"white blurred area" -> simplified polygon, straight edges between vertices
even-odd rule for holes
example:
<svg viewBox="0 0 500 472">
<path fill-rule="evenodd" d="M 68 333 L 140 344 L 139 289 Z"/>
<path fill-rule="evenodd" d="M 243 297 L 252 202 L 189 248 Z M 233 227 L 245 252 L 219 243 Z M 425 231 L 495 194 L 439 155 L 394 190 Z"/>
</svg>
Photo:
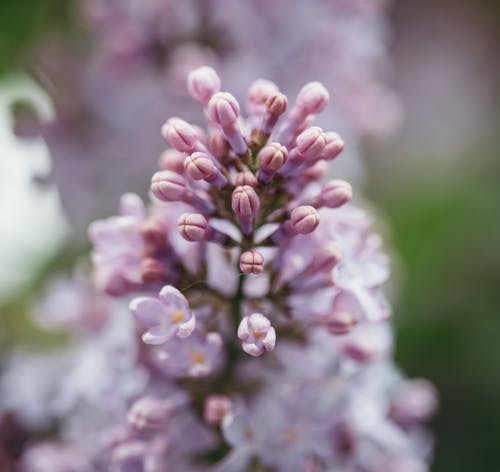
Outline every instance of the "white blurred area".
<svg viewBox="0 0 500 472">
<path fill-rule="evenodd" d="M 68 225 L 65 220 L 56 188 L 52 185 L 39 185 L 34 182 L 34 176 L 46 176 L 50 175 L 51 163 L 49 152 L 42 138 L 30 139 L 21 139 L 14 135 L 11 105 L 17 101 L 31 103 L 42 120 L 50 119 L 53 113 L 51 104 L 48 98 L 34 82 L 23 76 L 12 76 L 0 81 L 0 257 L 0 302 L 14 295 L 29 283 L 48 259 L 53 256 L 62 243 L 68 231 Z"/>
</svg>

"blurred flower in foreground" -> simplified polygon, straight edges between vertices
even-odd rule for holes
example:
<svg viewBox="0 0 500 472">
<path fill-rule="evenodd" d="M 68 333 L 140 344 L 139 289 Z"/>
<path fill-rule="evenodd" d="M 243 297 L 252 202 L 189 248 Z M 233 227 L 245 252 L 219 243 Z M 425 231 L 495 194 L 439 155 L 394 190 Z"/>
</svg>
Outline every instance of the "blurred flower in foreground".
<svg viewBox="0 0 500 472">
<path fill-rule="evenodd" d="M 80 279 L 81 289 L 72 291 L 72 297 L 83 296 L 83 302 L 71 302 L 71 297 L 52 297 L 53 314 L 46 307 L 35 316 L 40 325 L 67 328 L 76 339 L 68 353 L 58 356 L 59 381 L 40 383 L 40 404 L 32 391 L 30 400 L 37 422 L 57 425 L 55 438 L 29 446 L 22 456 L 21 471 L 66 470 L 69 456 L 81 461 L 80 470 L 180 471 L 215 470 L 345 471 L 426 470 L 432 444 L 422 425 L 437 405 L 433 388 L 424 381 L 406 382 L 391 364 L 392 336 L 388 320 L 390 309 L 380 287 L 389 277 L 388 261 L 369 214 L 351 203 L 352 189 L 347 182 L 336 179 L 320 185 L 327 164 L 341 153 L 345 144 L 339 134 L 312 125 L 331 97 L 319 81 L 306 84 L 291 104 L 275 83 L 260 80 L 250 85 L 248 115 L 245 119 L 233 94 L 220 91 L 221 83 L 214 70 L 204 67 L 189 75 L 190 92 L 204 107 L 209 126 L 204 130 L 179 118 L 171 118 L 162 126 L 162 135 L 171 146 L 151 180 L 151 202 L 146 206 L 136 194 L 123 195 L 119 215 L 92 223 L 89 232 L 93 244 L 94 282 L 103 293 L 94 292 Z M 27 427 L 36 427 L 16 389 L 23 389 L 19 365 L 14 356 L 4 377 L 1 407 L 17 415 Z M 77 308 L 74 316 L 53 316 L 59 305 L 61 310 Z M 38 371 L 55 368 L 50 361 Z"/>
<path fill-rule="evenodd" d="M 321 80 L 334 94 L 334 106 L 326 110 L 324 122 L 339 129 L 349 139 L 348 158 L 336 172 L 359 180 L 361 172 L 357 157 L 360 138 L 367 134 L 380 134 L 392 129 L 399 119 L 399 105 L 387 84 L 390 68 L 387 56 L 388 29 L 386 22 L 387 1 L 301 0 L 295 2 L 251 0 L 247 2 L 228 0 L 223 2 L 192 0 L 177 2 L 169 0 L 90 0 L 80 2 L 81 22 L 89 35 L 87 43 L 72 46 L 70 41 L 50 41 L 38 51 L 35 69 L 37 76 L 53 99 L 57 110 L 56 120 L 42 125 L 42 132 L 54 157 L 54 175 L 70 218 L 81 230 L 94 218 L 112 210 L 109 204 L 125 191 L 144 193 L 143 183 L 154 167 L 153 157 L 160 155 L 162 143 L 155 131 L 161 124 L 166 109 L 173 115 L 181 111 L 184 118 L 198 120 L 195 110 L 186 103 L 186 75 L 191 69 L 208 63 L 222 70 L 226 83 L 237 95 L 242 97 L 249 85 L 249 77 L 266 77 L 280 83 L 285 93 L 296 93 L 300 84 L 313 80 Z M 265 92 L 266 82 L 256 83 L 246 105 L 249 109 L 263 107 L 261 93 Z M 110 178 L 119 166 L 123 179 Z"/>
</svg>

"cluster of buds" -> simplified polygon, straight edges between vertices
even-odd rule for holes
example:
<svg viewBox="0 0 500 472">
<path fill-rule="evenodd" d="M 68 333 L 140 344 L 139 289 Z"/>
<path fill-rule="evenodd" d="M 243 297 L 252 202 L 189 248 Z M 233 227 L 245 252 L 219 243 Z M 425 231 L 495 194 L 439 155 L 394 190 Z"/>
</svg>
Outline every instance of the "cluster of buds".
<svg viewBox="0 0 500 472">
<path fill-rule="evenodd" d="M 90 386 L 80 380 L 80 395 L 89 398 L 89 391 L 107 392 L 115 413 L 97 447 L 95 442 L 39 445 L 24 454 L 25 471 L 56 450 L 91 458 L 97 469 L 134 471 L 185 470 L 243 471 L 255 464 L 257 470 L 358 471 L 377 472 L 381 470 L 426 471 L 426 441 L 414 439 L 436 406 L 435 392 L 424 380 L 405 383 L 391 365 L 392 334 L 387 320 L 391 312 L 381 289 L 389 274 L 388 260 L 369 214 L 351 203 L 352 187 L 338 178 L 324 182 L 328 163 L 342 152 L 344 144 L 339 134 L 314 126 L 314 118 L 328 105 L 329 93 L 318 81 L 304 85 L 292 105 L 273 82 L 260 79 L 251 84 L 247 98 L 247 119 L 242 118 L 240 104 L 232 94 L 221 91 L 221 81 L 214 70 L 205 66 L 189 74 L 188 90 L 204 108 L 208 123 L 206 131 L 179 118 L 169 118 L 160 131 L 171 147 L 160 156 L 159 169 L 151 178 L 151 204 L 147 209 L 139 197 L 130 193 L 122 197 L 120 215 L 92 223 L 89 231 L 93 246 L 94 280 L 98 287 L 112 297 L 126 300 L 135 341 L 130 377 L 146 373 L 143 385 L 128 381 L 115 355 L 103 355 L 101 369 L 120 378 L 111 389 L 108 378 L 93 378 Z M 114 325 L 102 322 L 93 330 L 83 332 L 91 347 L 85 352 L 123 353 L 106 333 L 115 331 Z M 86 307 L 68 321 L 76 327 L 93 318 Z"/>
</svg>

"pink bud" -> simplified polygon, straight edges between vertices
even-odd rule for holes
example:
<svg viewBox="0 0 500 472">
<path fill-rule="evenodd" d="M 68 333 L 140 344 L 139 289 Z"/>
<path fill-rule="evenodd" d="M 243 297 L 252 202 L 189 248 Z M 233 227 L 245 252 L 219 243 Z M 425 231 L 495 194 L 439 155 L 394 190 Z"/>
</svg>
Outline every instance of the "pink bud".
<svg viewBox="0 0 500 472">
<path fill-rule="evenodd" d="M 297 107 L 302 109 L 308 114 L 316 114 L 321 113 L 327 104 L 330 97 L 328 92 L 324 86 L 319 82 L 314 81 L 306 84 L 300 91 L 296 99 Z"/>
<path fill-rule="evenodd" d="M 238 120 L 240 110 L 238 102 L 231 94 L 224 92 L 217 92 L 210 100 L 207 107 L 208 116 L 211 121 L 220 126 L 225 138 L 230 144 L 235 153 L 239 155 L 246 155 L 247 151 L 247 146 L 239 127 Z"/>
<path fill-rule="evenodd" d="M 249 234 L 252 232 L 253 222 L 260 208 L 260 201 L 258 195 L 252 187 L 248 185 L 243 185 L 235 188 L 232 195 L 232 208 L 239 220 L 241 229 L 244 234 Z"/>
<path fill-rule="evenodd" d="M 215 93 L 219 92 L 221 83 L 218 75 L 212 67 L 204 66 L 190 72 L 188 76 L 187 83 L 189 93 L 197 100 L 206 105 Z"/>
<path fill-rule="evenodd" d="M 171 415 L 173 408 L 171 401 L 148 396 L 139 399 L 132 405 L 127 415 L 128 422 L 138 429 L 159 429 L 165 425 Z"/>
<path fill-rule="evenodd" d="M 430 419 L 436 410 L 438 401 L 436 390 L 431 383 L 423 379 L 407 380 L 398 390 L 392 402 L 390 410 L 390 416 L 399 424 L 405 426 L 426 421 Z"/>
<path fill-rule="evenodd" d="M 260 201 L 258 195 L 252 187 L 248 185 L 243 185 L 235 188 L 232 195 L 232 208 L 234 212 L 238 215 L 253 216 L 257 213 L 260 208 Z"/>
<path fill-rule="evenodd" d="M 241 254 L 239 263 L 240 269 L 243 273 L 250 274 L 259 274 L 263 272 L 263 267 L 264 259 L 262 255 L 257 251 L 252 249 L 244 252 Z"/>
<path fill-rule="evenodd" d="M 168 278 L 169 274 L 168 274 L 166 266 L 162 262 L 157 259 L 153 257 L 146 257 L 141 260 L 140 268 L 141 270 L 141 278 L 144 283 L 150 283 L 165 282 Z"/>
<path fill-rule="evenodd" d="M 254 188 L 258 185 L 257 179 L 253 173 L 249 171 L 245 171 L 237 174 L 236 181 L 236 185 L 239 186 L 243 186 L 247 185 L 252 187 Z"/>
<path fill-rule="evenodd" d="M 173 146 L 178 151 L 190 153 L 194 151 L 198 140 L 197 132 L 190 124 L 183 120 L 178 118 L 170 118 L 163 126 L 161 131 L 163 138 Z"/>
<path fill-rule="evenodd" d="M 352 199 L 352 188 L 350 184 L 342 180 L 331 180 L 324 185 L 320 194 L 315 197 L 310 203 L 317 208 L 323 207 L 332 208 L 340 207 Z"/>
<path fill-rule="evenodd" d="M 184 164 L 187 172 L 194 180 L 204 180 L 210 183 L 220 189 L 227 185 L 228 180 L 216 166 L 206 153 L 202 152 L 196 152 L 186 158 Z"/>
<path fill-rule="evenodd" d="M 307 234 L 312 232 L 316 229 L 319 224 L 319 215 L 317 211 L 314 207 L 306 205 L 302 205 L 295 208 L 291 211 L 290 220 L 288 221 L 290 230 L 294 234 Z"/>
<path fill-rule="evenodd" d="M 158 171 L 153 175 L 151 185 L 151 191 L 159 200 L 166 201 L 177 201 L 182 199 L 185 195 L 187 191 L 186 183 L 184 179 L 181 175 L 171 171 Z"/>
<path fill-rule="evenodd" d="M 273 116 L 278 117 L 282 115 L 286 111 L 288 104 L 288 100 L 285 94 L 278 92 L 269 96 L 266 102 L 266 108 L 268 113 Z"/>
<path fill-rule="evenodd" d="M 207 110 L 209 119 L 215 123 L 223 127 L 230 125 L 237 121 L 240 113 L 240 108 L 238 103 L 234 96 L 226 92 L 218 92 L 212 96 L 208 104 Z"/>
<path fill-rule="evenodd" d="M 297 138 L 296 145 L 298 150 L 300 154 L 304 156 L 304 158 L 308 160 L 312 160 L 319 156 L 323 150 L 326 144 L 325 136 L 321 128 L 315 126 L 305 129 Z"/>
<path fill-rule="evenodd" d="M 200 241 L 207 240 L 211 234 L 211 229 L 206 218 L 202 214 L 196 213 L 185 213 L 178 219 L 178 228 L 182 237 L 188 241 Z"/>
<path fill-rule="evenodd" d="M 186 153 L 178 151 L 175 149 L 166 149 L 161 155 L 159 159 L 159 166 L 161 170 L 168 170 L 173 171 L 180 174 L 184 172 L 184 161 L 186 157 Z"/>
<path fill-rule="evenodd" d="M 262 123 L 260 127 L 265 136 L 269 136 L 272 132 L 281 115 L 283 115 L 287 108 L 288 102 L 287 97 L 283 94 L 278 92 L 269 96 L 266 102 L 266 111 Z"/>
<path fill-rule="evenodd" d="M 248 95 L 248 100 L 250 104 L 260 105 L 264 105 L 269 97 L 273 94 L 279 92 L 278 86 L 274 82 L 264 79 L 257 79 L 250 85 Z"/>
<path fill-rule="evenodd" d="M 225 416 L 231 413 L 232 409 L 232 402 L 230 398 L 224 395 L 211 395 L 206 398 L 204 405 L 204 419 L 208 424 L 217 425 L 221 423 Z"/>
<path fill-rule="evenodd" d="M 334 311 L 327 316 L 323 318 L 323 322 L 331 334 L 337 335 L 341 335 L 350 332 L 353 327 L 357 324 L 358 320 L 353 314 L 348 311 Z"/>
<path fill-rule="evenodd" d="M 328 164 L 324 161 L 320 161 L 310 167 L 305 169 L 301 177 L 308 181 L 317 181 L 322 179 L 326 173 L 328 169 Z"/>
<path fill-rule="evenodd" d="M 207 180 L 214 176 L 217 171 L 215 166 L 208 156 L 208 155 L 202 152 L 196 152 L 186 157 L 184 162 L 184 166 L 189 176 L 196 180 Z"/>
<path fill-rule="evenodd" d="M 225 139 L 223 135 L 219 132 L 215 132 L 210 135 L 208 145 L 210 150 L 218 160 L 224 163 L 227 159 L 229 155 L 230 149 L 231 149 L 229 143 Z"/>
<path fill-rule="evenodd" d="M 280 169 L 284 164 L 288 157 L 288 151 L 286 147 L 278 143 L 274 142 L 268 144 L 262 148 L 258 155 L 258 159 L 260 163 L 262 169 L 273 173 Z"/>
<path fill-rule="evenodd" d="M 149 218 L 145 220 L 141 226 L 141 234 L 143 239 L 146 246 L 150 248 L 150 253 L 155 253 L 160 250 L 164 250 L 166 246 L 167 242 L 166 230 L 166 226 L 164 222 L 156 218 Z"/>
<path fill-rule="evenodd" d="M 341 258 L 341 253 L 340 249 L 335 242 L 325 243 L 325 244 L 321 246 L 315 254 L 312 262 L 308 270 L 308 273 L 326 272 L 331 271 L 340 260 Z"/>
<path fill-rule="evenodd" d="M 345 144 L 340 135 L 334 132 L 327 132 L 324 133 L 326 141 L 326 145 L 321 153 L 321 159 L 328 160 L 326 161 L 332 160 L 336 157 L 343 151 Z"/>
</svg>

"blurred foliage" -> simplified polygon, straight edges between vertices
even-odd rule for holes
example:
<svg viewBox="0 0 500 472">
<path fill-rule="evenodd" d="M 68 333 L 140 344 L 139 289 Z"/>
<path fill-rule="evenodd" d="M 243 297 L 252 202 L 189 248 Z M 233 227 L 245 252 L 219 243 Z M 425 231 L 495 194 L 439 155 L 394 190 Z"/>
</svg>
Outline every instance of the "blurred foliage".
<svg viewBox="0 0 500 472">
<path fill-rule="evenodd" d="M 499 472 L 500 462 L 496 448 L 500 434 L 500 377 L 497 372 L 500 355 L 500 156 L 497 152 L 491 159 L 471 155 L 471 165 L 446 180 L 436 180 L 432 176 L 418 175 L 393 185 L 384 184 L 372 189 L 372 196 L 385 211 L 391 227 L 394 245 L 400 256 L 404 270 L 399 296 L 394 308 L 397 333 L 397 359 L 409 375 L 430 378 L 440 391 L 441 405 L 434 427 L 437 439 L 433 472 Z"/>
<path fill-rule="evenodd" d="M 72 23 L 71 19 L 74 2 L 70 0 L 35 0 L 25 1 L 4 0 L 0 2 L 0 74 L 20 68 L 37 44 L 39 40 L 44 38 L 48 31 L 56 30 L 63 31 L 68 31 Z"/>
</svg>

